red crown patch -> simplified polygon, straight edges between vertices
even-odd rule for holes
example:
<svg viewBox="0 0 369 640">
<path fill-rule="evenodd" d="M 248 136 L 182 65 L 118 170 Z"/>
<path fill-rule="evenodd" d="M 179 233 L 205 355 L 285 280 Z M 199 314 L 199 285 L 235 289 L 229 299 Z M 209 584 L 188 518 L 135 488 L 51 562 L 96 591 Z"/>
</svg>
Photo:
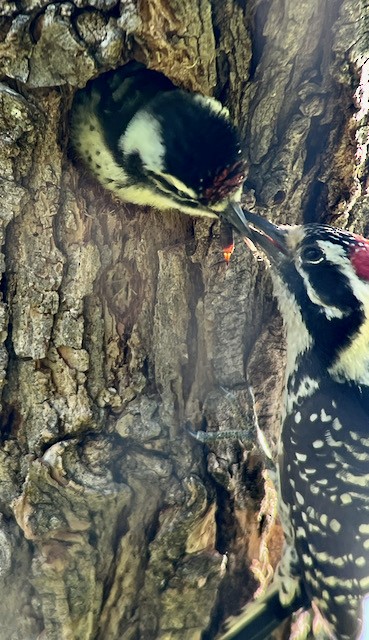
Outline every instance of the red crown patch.
<svg viewBox="0 0 369 640">
<path fill-rule="evenodd" d="M 212 184 L 203 189 L 202 194 L 202 198 L 209 204 L 214 204 L 223 200 L 238 189 L 245 180 L 247 164 L 245 161 L 241 160 L 232 165 L 228 166 L 215 176 L 215 178 Z"/>
</svg>

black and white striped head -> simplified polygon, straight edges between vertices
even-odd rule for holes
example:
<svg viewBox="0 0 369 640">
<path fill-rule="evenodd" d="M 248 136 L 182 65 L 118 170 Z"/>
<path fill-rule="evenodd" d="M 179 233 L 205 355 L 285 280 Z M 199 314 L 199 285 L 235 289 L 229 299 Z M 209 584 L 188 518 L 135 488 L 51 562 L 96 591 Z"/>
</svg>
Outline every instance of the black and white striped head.
<svg viewBox="0 0 369 640">
<path fill-rule="evenodd" d="M 160 92 L 146 105 L 135 114 L 118 143 L 124 166 L 134 182 L 152 191 L 156 198 L 162 198 L 162 209 L 169 205 L 194 215 L 216 216 L 225 211 L 231 201 L 240 199 L 242 186 L 246 176 L 246 165 L 242 157 L 240 142 L 237 131 L 230 121 L 227 110 L 215 99 L 177 89 L 172 91 Z"/>
<path fill-rule="evenodd" d="M 246 173 L 246 163 L 242 155 L 239 134 L 231 122 L 227 109 L 216 99 L 180 89 L 161 73 L 148 69 L 142 64 L 133 61 L 117 70 L 106 73 L 90 81 L 84 89 L 77 92 L 71 109 L 71 140 L 72 146 L 102 184 L 124 201 L 161 210 L 178 209 L 188 214 L 215 218 L 221 215 L 242 233 L 245 223 L 241 208 L 231 208 L 230 203 L 239 202 Z"/>
<path fill-rule="evenodd" d="M 327 225 L 313 224 L 297 226 L 276 226 L 254 214 L 244 213 L 249 226 L 248 237 L 266 253 L 272 265 L 275 292 L 279 302 L 280 310 L 286 322 L 288 343 L 292 348 L 294 361 L 305 352 L 313 352 L 323 366 L 337 376 L 369 384 L 369 241 L 362 237 Z M 292 369 L 295 363 L 290 362 Z"/>
</svg>

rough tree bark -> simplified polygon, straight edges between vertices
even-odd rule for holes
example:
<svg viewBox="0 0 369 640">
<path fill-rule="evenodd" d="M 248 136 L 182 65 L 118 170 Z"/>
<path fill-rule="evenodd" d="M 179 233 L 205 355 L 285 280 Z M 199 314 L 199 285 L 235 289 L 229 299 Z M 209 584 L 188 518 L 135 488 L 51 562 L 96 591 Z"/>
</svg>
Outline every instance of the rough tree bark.
<svg viewBox="0 0 369 640">
<path fill-rule="evenodd" d="M 133 640 L 214 638 L 221 620 L 250 598 L 258 584 L 252 573 L 267 581 L 280 549 L 281 535 L 264 500 L 260 458 L 249 443 L 232 442 L 203 447 L 190 438 L 183 426 L 186 420 L 209 430 L 240 428 L 252 418 L 248 384 L 254 387 L 260 422 L 271 440 L 275 440 L 283 379 L 284 345 L 280 319 L 276 313 L 267 273 L 238 240 L 229 269 L 221 262 L 217 224 L 192 220 L 175 212 L 164 215 L 118 203 L 76 164 L 68 151 L 68 113 L 74 91 L 92 77 L 134 58 L 167 74 L 176 84 L 221 98 L 242 130 L 250 169 L 245 194 L 247 205 L 277 221 L 328 220 L 366 232 L 367 214 L 368 7 L 357 0 L 180 0 L 80 0 L 52 3 L 45 0 L 16 0 L 0 4 L 0 169 L 2 302 L 0 363 L 2 399 L 0 465 L 0 640 Z"/>
</svg>

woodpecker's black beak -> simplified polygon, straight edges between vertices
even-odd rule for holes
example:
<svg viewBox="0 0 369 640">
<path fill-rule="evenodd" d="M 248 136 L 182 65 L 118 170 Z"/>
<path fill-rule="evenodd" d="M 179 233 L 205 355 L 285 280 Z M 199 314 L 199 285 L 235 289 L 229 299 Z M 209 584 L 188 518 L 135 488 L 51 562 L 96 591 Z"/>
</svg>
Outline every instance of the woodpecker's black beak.
<svg viewBox="0 0 369 640">
<path fill-rule="evenodd" d="M 248 236 L 250 232 L 248 224 L 246 220 L 245 214 L 239 203 L 231 201 L 224 213 L 219 216 L 225 220 L 228 223 L 234 227 L 242 236 Z"/>
<path fill-rule="evenodd" d="M 279 263 L 283 257 L 288 255 L 289 251 L 286 242 L 287 231 L 280 227 L 259 216 L 248 211 L 243 211 L 238 203 L 232 203 L 231 207 L 236 208 L 236 213 L 238 213 L 238 209 L 242 211 L 244 221 L 242 232 L 240 229 L 240 223 L 237 228 L 244 238 L 248 238 L 256 247 L 260 247 L 271 261 L 275 263 Z"/>
</svg>

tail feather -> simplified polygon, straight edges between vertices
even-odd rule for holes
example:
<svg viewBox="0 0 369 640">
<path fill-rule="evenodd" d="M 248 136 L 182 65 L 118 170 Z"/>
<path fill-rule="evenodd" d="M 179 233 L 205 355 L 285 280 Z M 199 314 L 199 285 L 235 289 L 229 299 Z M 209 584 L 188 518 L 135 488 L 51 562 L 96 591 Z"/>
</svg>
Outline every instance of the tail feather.
<svg viewBox="0 0 369 640">
<path fill-rule="evenodd" d="M 218 637 L 218 640 L 267 640 L 272 632 L 279 627 L 281 623 L 302 607 L 309 609 L 310 605 L 305 593 L 299 593 L 288 606 L 283 606 L 280 602 L 277 585 L 272 585 L 261 599 L 247 605 L 239 616 L 230 619 L 227 623 L 227 629 L 223 634 Z"/>
</svg>

